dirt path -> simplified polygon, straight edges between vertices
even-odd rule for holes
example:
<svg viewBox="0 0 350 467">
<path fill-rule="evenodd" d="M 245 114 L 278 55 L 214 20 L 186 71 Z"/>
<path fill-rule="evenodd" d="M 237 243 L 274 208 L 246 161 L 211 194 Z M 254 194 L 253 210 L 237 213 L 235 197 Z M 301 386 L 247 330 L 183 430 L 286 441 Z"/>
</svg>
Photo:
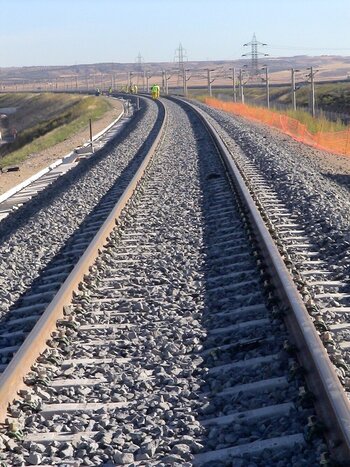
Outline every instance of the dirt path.
<svg viewBox="0 0 350 467">
<path fill-rule="evenodd" d="M 20 169 L 18 172 L 0 173 L 0 194 L 2 194 L 33 175 L 70 152 L 75 148 L 85 143 L 89 140 L 89 129 L 87 128 L 72 136 L 66 140 L 39 153 L 31 154 L 24 162 L 20 164 Z M 111 104 L 114 108 L 109 111 L 100 119 L 93 123 L 93 134 L 96 134 L 105 128 L 114 120 L 115 120 L 122 110 L 122 105 L 120 101 L 114 99 L 110 99 Z"/>
</svg>

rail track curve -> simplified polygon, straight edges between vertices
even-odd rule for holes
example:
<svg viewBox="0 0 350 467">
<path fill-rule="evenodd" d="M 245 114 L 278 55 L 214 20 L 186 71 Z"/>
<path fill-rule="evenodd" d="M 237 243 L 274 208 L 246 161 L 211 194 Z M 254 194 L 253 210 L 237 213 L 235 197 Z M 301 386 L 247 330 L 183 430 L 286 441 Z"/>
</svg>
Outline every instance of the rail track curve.
<svg viewBox="0 0 350 467">
<path fill-rule="evenodd" d="M 5 449 L 3 465 L 164 465 L 240 466 L 257 465 L 319 465 L 321 457 L 327 463 L 325 436 L 332 456 L 343 463 L 350 459 L 350 417 L 349 402 L 327 353 L 281 255 L 230 153 L 203 112 L 183 101 L 167 100 L 157 136 L 132 179 L 80 259 L 4 370 L 0 382 L 0 419 L 5 422 L 0 441 Z M 15 339 L 19 331 L 9 329 L 0 339 Z M 28 314 L 34 310 L 40 295 L 27 305 Z"/>
</svg>

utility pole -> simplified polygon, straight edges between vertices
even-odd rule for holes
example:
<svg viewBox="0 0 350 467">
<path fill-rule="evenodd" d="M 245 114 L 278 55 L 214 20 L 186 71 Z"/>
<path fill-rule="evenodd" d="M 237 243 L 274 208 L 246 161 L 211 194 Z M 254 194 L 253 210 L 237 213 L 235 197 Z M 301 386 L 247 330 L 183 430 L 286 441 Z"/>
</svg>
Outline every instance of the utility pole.
<svg viewBox="0 0 350 467">
<path fill-rule="evenodd" d="M 242 104 L 244 104 L 244 91 L 243 76 L 242 69 L 240 69 L 239 72 L 239 89 L 241 101 Z"/>
<path fill-rule="evenodd" d="M 90 144 L 92 153 L 94 152 L 93 143 L 93 138 L 92 125 L 92 121 L 93 120 L 89 119 L 89 124 L 90 140 Z"/>
<path fill-rule="evenodd" d="M 208 90 L 209 96 L 212 97 L 212 86 L 211 86 L 215 79 L 212 79 L 211 76 L 211 72 L 215 70 L 207 69 L 207 76 Z"/>
<path fill-rule="evenodd" d="M 166 71 L 162 70 L 162 91 L 165 95 L 166 91 L 166 85 L 165 81 L 166 82 L 165 72 Z"/>
<path fill-rule="evenodd" d="M 143 92 L 146 92 L 146 72 L 144 69 L 143 74 Z"/>
<path fill-rule="evenodd" d="M 183 92 L 185 97 L 187 97 L 187 71 L 185 68 L 183 71 Z"/>
<path fill-rule="evenodd" d="M 146 74 L 146 88 L 148 94 L 149 92 L 149 79 L 150 79 L 152 75 L 148 72 Z"/>
<path fill-rule="evenodd" d="M 127 92 L 131 91 L 130 90 L 130 88 L 132 84 L 131 78 L 133 74 L 132 72 L 128 72 L 127 75 L 127 85 L 128 87 Z"/>
<path fill-rule="evenodd" d="M 208 92 L 210 97 L 212 96 L 211 81 L 211 70 L 209 69 L 207 69 L 207 78 Z"/>
<path fill-rule="evenodd" d="M 296 96 L 295 79 L 295 69 L 293 68 L 291 68 L 291 80 L 292 98 L 292 106 L 294 111 L 296 111 Z"/>
<path fill-rule="evenodd" d="M 168 74 L 166 70 L 165 71 L 165 94 L 168 95 L 169 93 L 169 87 L 168 82 L 171 77 L 171 75 L 168 76 Z"/>
<path fill-rule="evenodd" d="M 266 67 L 266 91 L 267 107 L 269 110 L 270 106 L 270 97 L 269 80 L 268 67 Z"/>
<path fill-rule="evenodd" d="M 237 102 L 236 85 L 236 69 L 234 66 L 233 68 L 229 68 L 230 71 L 232 71 L 232 77 L 228 77 L 231 79 L 232 79 L 232 93 L 233 101 L 236 102 Z"/>
<path fill-rule="evenodd" d="M 312 112 L 312 116 L 315 117 L 315 93 L 314 76 L 313 67 L 311 67 L 310 75 L 311 81 L 311 98 Z"/>
<path fill-rule="evenodd" d="M 236 70 L 234 66 L 232 69 L 232 78 L 233 94 L 233 101 L 236 102 L 237 102 L 236 87 Z"/>
<path fill-rule="evenodd" d="M 314 74 L 313 67 L 311 67 L 310 70 L 311 89 L 311 102 L 312 112 L 312 116 L 315 117 L 315 89 L 314 78 Z"/>
<path fill-rule="evenodd" d="M 266 103 L 268 110 L 270 107 L 270 95 L 269 84 L 269 80 L 268 67 L 266 66 L 262 69 L 265 70 L 265 76 L 266 94 Z"/>
<path fill-rule="evenodd" d="M 311 113 L 314 118 L 315 115 L 315 82 L 314 77 L 315 77 L 313 68 L 311 67 L 310 73 L 311 85 Z"/>
<path fill-rule="evenodd" d="M 187 77 L 187 71 L 190 71 L 186 69 L 184 69 L 184 79 L 183 83 L 184 95 L 186 97 L 188 96 L 188 92 L 187 81 L 192 77 L 190 76 Z"/>
<path fill-rule="evenodd" d="M 315 116 L 315 84 L 314 80 L 315 74 L 320 70 L 313 70 L 315 69 L 311 66 L 312 67 L 308 68 L 310 70 L 310 74 L 307 76 L 310 78 L 311 90 L 311 113 L 314 118 Z"/>
</svg>

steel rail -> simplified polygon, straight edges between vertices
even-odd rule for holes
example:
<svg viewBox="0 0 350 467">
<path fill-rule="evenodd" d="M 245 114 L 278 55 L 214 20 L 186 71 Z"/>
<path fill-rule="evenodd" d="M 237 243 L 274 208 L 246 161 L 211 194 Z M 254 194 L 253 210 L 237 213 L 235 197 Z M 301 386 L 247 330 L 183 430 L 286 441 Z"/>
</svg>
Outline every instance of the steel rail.
<svg viewBox="0 0 350 467">
<path fill-rule="evenodd" d="M 147 154 L 126 189 L 80 259 L 40 318 L 0 377 L 0 423 L 4 423 L 8 416 L 7 412 L 9 404 L 16 398 L 19 390 L 25 387 L 24 379 L 39 356 L 47 347 L 46 343 L 52 333 L 56 328 L 56 322 L 64 316 L 64 307 L 71 303 L 73 292 L 78 291 L 78 286 L 83 280 L 85 274 L 87 274 L 116 225 L 116 222 L 136 189 L 152 159 L 163 135 L 167 119 L 167 113 L 164 104 L 160 103 L 160 110 L 162 121 L 159 131 Z"/>
<path fill-rule="evenodd" d="M 173 101 L 180 101 L 194 111 L 207 128 L 221 156 L 227 171 L 235 186 L 244 205 L 248 210 L 248 215 L 279 297 L 289 310 L 284 319 L 288 330 L 297 349 L 298 360 L 306 371 L 305 377 L 309 388 L 316 398 L 314 402 L 316 411 L 325 428 L 325 434 L 329 448 L 337 460 L 342 462 L 350 460 L 350 403 L 336 373 L 335 368 L 331 361 L 289 272 L 265 224 L 242 176 L 229 151 L 215 129 L 209 122 L 204 112 L 189 102 L 177 98 Z"/>
</svg>

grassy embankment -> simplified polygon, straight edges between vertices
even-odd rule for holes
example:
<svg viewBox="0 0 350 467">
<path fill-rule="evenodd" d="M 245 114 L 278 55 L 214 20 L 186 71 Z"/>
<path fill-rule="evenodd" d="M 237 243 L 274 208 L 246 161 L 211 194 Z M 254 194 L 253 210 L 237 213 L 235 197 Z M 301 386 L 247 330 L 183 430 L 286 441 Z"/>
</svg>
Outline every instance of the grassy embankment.
<svg viewBox="0 0 350 467">
<path fill-rule="evenodd" d="M 14 126 L 18 131 L 18 136 L 14 142 L 1 147 L 0 160 L 0 167 L 18 164 L 25 160 L 29 154 L 37 153 L 65 140 L 88 126 L 89 119 L 97 120 L 113 107 L 105 97 L 80 96 L 65 94 L 54 94 L 44 93 L 42 94 L 9 94 L 0 96 L 0 107 L 17 107 L 17 112 L 10 116 L 10 126 Z"/>
<path fill-rule="evenodd" d="M 270 87 L 270 100 L 273 112 L 273 105 L 284 104 L 286 108 L 277 108 L 276 112 L 284 114 L 299 121 L 304 124 L 311 133 L 324 132 L 333 132 L 347 130 L 348 126 L 342 123 L 340 119 L 336 121 L 331 121 L 324 115 L 313 118 L 307 110 L 309 99 L 309 86 L 298 89 L 296 93 L 297 104 L 299 108 L 295 111 L 287 108 L 287 106 L 292 105 L 290 87 L 285 86 L 281 87 Z M 335 84 L 320 84 L 316 85 L 315 97 L 318 107 L 325 111 L 345 113 L 350 113 L 350 83 L 337 83 Z M 247 104 L 251 106 L 264 106 L 265 92 L 265 87 L 246 87 L 244 91 Z M 224 98 L 232 95 L 232 89 L 213 89 L 213 97 L 219 98 Z M 198 92 L 191 96 L 202 101 L 206 97 L 202 91 Z"/>
<path fill-rule="evenodd" d="M 300 123 L 304 124 L 310 133 L 315 134 L 319 132 L 335 132 L 347 130 L 348 126 L 342 123 L 340 119 L 336 121 L 331 121 L 324 116 L 313 117 L 310 113 L 305 110 L 279 110 L 278 113 L 281 113 L 299 121 Z"/>
</svg>

